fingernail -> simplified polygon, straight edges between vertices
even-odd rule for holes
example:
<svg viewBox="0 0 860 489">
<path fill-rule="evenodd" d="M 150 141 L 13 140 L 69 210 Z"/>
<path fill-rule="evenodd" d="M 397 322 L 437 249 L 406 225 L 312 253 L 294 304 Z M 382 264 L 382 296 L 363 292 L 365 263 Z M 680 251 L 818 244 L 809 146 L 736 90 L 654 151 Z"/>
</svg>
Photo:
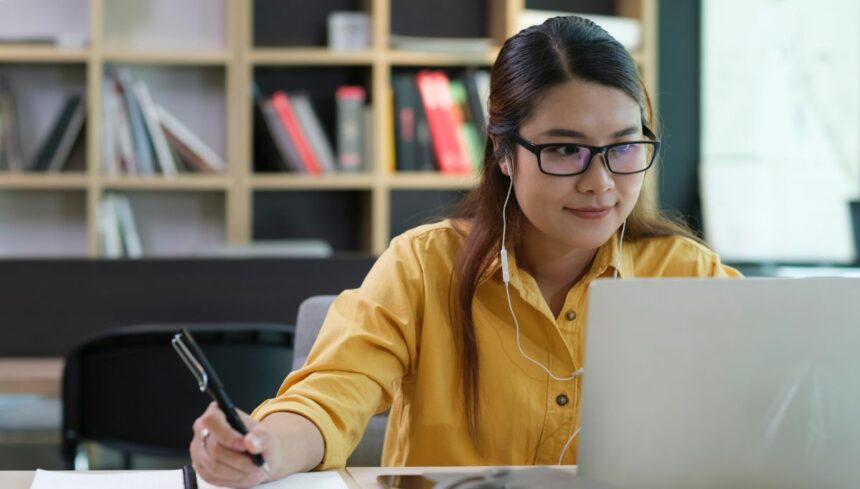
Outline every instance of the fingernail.
<svg viewBox="0 0 860 489">
<path fill-rule="evenodd" d="M 249 436 L 248 440 L 256 451 L 260 451 L 261 449 L 261 445 L 262 443 L 258 436 L 252 434 L 252 435 Z"/>
</svg>

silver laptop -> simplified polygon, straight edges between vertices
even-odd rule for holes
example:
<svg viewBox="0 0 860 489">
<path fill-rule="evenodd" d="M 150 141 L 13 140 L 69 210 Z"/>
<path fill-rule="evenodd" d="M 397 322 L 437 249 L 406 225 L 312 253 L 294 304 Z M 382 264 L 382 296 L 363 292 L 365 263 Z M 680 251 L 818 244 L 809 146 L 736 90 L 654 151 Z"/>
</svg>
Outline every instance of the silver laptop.
<svg viewBox="0 0 860 489">
<path fill-rule="evenodd" d="M 754 279 L 732 280 L 679 279 L 600 281 L 591 286 L 578 459 L 580 475 L 621 488 L 825 488 L 860 487 L 860 279 Z"/>
</svg>

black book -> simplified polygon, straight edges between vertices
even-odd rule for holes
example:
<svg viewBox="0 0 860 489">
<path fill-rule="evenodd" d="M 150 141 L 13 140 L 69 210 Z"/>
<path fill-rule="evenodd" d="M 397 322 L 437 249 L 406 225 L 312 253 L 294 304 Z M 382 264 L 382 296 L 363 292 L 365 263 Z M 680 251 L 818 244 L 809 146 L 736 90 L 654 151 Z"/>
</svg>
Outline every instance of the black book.
<svg viewBox="0 0 860 489">
<path fill-rule="evenodd" d="M 416 115 L 416 105 L 421 104 L 413 75 L 402 73 L 393 75 L 394 114 L 396 169 L 400 171 L 408 171 L 417 170 L 419 166 Z"/>
<path fill-rule="evenodd" d="M 485 110 L 482 106 L 485 102 L 480 93 L 477 81 L 477 73 L 475 69 L 468 69 L 463 78 L 463 82 L 467 93 L 467 101 L 472 118 L 478 130 L 482 143 L 486 137 L 486 121 L 484 115 Z"/>
<path fill-rule="evenodd" d="M 34 171 L 61 171 L 66 164 L 75 142 L 82 135 L 86 110 L 83 95 L 79 94 L 68 95 L 65 103 L 47 137 L 43 142 L 39 150 L 28 168 Z"/>
</svg>

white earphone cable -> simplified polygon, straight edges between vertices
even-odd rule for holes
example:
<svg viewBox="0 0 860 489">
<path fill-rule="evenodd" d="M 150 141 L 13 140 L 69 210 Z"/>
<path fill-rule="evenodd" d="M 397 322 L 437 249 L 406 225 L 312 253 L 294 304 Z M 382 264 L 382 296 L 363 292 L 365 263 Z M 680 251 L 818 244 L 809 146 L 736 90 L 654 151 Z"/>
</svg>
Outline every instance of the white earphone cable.
<svg viewBox="0 0 860 489">
<path fill-rule="evenodd" d="M 513 187 L 514 172 L 513 167 L 509 163 L 510 182 L 502 210 L 502 232 L 500 256 L 503 279 L 508 307 L 515 326 L 517 347 L 522 356 L 545 371 L 551 378 L 557 381 L 566 381 L 575 379 L 584 373 L 584 369 L 580 368 L 573 372 L 569 376 L 561 377 L 554 375 L 547 367 L 537 360 L 526 354 L 521 345 L 519 323 L 514 310 L 509 289 L 510 275 L 506 246 L 506 210 L 509 202 Z M 622 224 L 618 248 L 618 258 L 615 266 L 614 279 L 618 279 L 622 260 L 621 255 L 626 225 L 626 219 Z M 568 439 L 560 453 L 557 465 L 561 465 L 568 448 L 581 430 L 579 426 Z"/>
</svg>

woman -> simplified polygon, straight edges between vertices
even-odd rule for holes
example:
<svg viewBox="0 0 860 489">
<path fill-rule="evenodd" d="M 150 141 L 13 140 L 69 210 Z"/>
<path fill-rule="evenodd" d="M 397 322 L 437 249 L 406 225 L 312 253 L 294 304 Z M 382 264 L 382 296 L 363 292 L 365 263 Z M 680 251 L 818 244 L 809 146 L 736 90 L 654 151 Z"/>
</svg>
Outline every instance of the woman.
<svg viewBox="0 0 860 489">
<path fill-rule="evenodd" d="M 391 407 L 383 457 L 384 465 L 503 465 L 575 463 L 587 287 L 597 277 L 738 276 L 683 227 L 664 218 L 640 194 L 645 174 L 658 152 L 649 98 L 628 52 L 602 29 L 584 19 L 564 16 L 524 30 L 506 41 L 492 70 L 488 131 L 482 180 L 454 219 L 418 227 L 392 240 L 359 289 L 343 292 L 333 305 L 305 366 L 287 377 L 277 396 L 254 411 L 251 433 L 243 437 L 228 427 L 221 412 L 213 405 L 195 422 L 190 454 L 203 477 L 216 484 L 244 487 L 299 471 L 342 466 L 360 438 L 370 416 Z M 263 454 L 270 467 L 268 475 L 251 463 L 244 451 Z"/>
</svg>

